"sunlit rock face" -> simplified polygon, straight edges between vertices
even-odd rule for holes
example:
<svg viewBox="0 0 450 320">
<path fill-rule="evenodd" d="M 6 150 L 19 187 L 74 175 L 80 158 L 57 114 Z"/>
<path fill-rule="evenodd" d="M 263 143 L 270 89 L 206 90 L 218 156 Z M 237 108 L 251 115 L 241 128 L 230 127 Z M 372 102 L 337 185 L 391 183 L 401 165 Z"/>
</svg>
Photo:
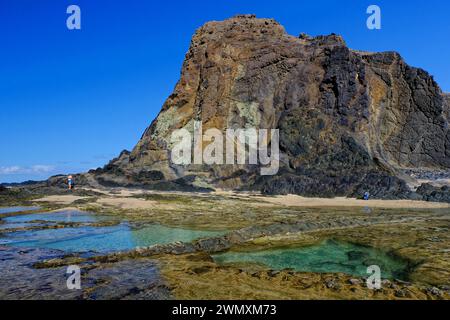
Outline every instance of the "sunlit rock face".
<svg viewBox="0 0 450 320">
<path fill-rule="evenodd" d="M 101 170 L 92 171 L 81 178 L 83 182 L 107 185 L 136 185 L 157 188 L 235 188 L 260 190 L 269 194 L 292 193 L 310 196 L 358 195 L 365 190 L 381 198 L 414 198 L 407 185 L 409 177 L 402 172 L 407 169 L 442 170 L 450 169 L 450 96 L 443 93 L 428 72 L 407 65 L 396 52 L 372 53 L 349 49 L 342 38 L 337 35 L 311 37 L 303 34 L 298 37 L 288 35 L 280 24 L 271 19 L 258 19 L 250 15 L 243 15 L 219 22 L 208 22 L 196 31 L 182 67 L 180 80 L 159 114 L 131 152 L 124 152 Z M 170 161 L 171 135 L 175 129 L 185 128 L 192 132 L 196 121 L 201 121 L 204 130 L 215 127 L 223 132 L 230 128 L 280 129 L 280 170 L 276 176 L 260 176 L 259 165 L 175 165 Z"/>
</svg>

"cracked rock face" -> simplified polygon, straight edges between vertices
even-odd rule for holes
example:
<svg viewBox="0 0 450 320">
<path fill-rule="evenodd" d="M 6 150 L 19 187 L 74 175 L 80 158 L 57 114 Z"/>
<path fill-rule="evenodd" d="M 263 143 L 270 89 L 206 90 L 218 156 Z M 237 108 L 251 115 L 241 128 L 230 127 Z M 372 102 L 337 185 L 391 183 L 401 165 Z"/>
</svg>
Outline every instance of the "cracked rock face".
<svg viewBox="0 0 450 320">
<path fill-rule="evenodd" d="M 411 194 L 402 173 L 406 169 L 445 170 L 450 169 L 450 95 L 443 93 L 430 75 L 423 70 L 408 66 L 396 52 L 373 53 L 350 50 L 338 35 L 311 37 L 303 34 L 299 37 L 288 35 L 280 24 L 271 19 L 258 19 L 249 14 L 218 22 L 209 22 L 196 31 L 182 67 L 180 80 L 159 114 L 131 152 L 124 152 L 104 168 L 91 172 L 82 179 L 106 185 L 135 185 L 162 188 L 212 187 L 254 189 L 269 193 L 294 193 L 311 196 L 357 195 L 364 190 L 371 190 L 373 195 L 386 198 L 410 198 Z M 231 128 L 280 129 L 280 171 L 274 176 L 261 176 L 257 165 L 199 165 L 177 166 L 170 162 L 171 134 L 175 129 L 185 128 L 192 132 L 194 121 L 202 121 L 203 131 L 215 127 L 223 132 Z"/>
</svg>

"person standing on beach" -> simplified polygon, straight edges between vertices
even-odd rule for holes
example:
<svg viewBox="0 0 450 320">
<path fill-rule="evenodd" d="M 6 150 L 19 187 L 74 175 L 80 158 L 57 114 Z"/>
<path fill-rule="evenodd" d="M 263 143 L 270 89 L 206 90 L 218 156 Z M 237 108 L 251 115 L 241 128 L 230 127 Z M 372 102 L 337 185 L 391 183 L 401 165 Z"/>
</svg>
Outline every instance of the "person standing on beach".
<svg viewBox="0 0 450 320">
<path fill-rule="evenodd" d="M 72 190 L 73 188 L 73 178 L 70 174 L 68 177 L 68 186 L 69 190 Z"/>
</svg>

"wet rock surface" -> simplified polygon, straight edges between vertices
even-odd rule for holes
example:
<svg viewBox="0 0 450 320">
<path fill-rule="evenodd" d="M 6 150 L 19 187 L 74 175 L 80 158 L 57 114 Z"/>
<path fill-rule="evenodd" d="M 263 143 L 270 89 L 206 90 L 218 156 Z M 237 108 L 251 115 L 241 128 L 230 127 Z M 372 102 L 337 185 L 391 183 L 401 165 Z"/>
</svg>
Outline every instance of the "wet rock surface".
<svg viewBox="0 0 450 320">
<path fill-rule="evenodd" d="M 286 234 L 291 234 L 313 232 L 337 229 L 356 228 L 367 227 L 388 224 L 396 225 L 405 223 L 415 223 L 428 220 L 431 217 L 378 215 L 380 216 L 361 218 L 341 218 L 315 222 L 311 221 L 294 223 L 278 223 L 265 226 L 254 226 L 233 231 L 223 236 L 207 238 L 194 241 L 190 243 L 178 242 L 167 244 L 163 244 L 140 248 L 125 252 L 118 252 L 102 256 L 97 256 L 93 258 L 95 261 L 108 262 L 120 261 L 126 259 L 140 257 L 150 257 L 162 254 L 168 254 L 179 255 L 200 252 L 214 253 L 221 252 L 228 250 L 235 246 L 240 246 L 251 240 L 260 238 Z M 445 214 L 438 214 L 433 219 L 439 219 L 446 216 Z M 65 264 L 64 260 L 60 260 L 57 264 Z"/>
<path fill-rule="evenodd" d="M 19 249 L 0 246 L 0 262 L 1 266 L 0 289 L 0 299 L 9 300 L 19 299 L 24 300 L 58 300 L 91 299 L 99 300 L 108 299 L 170 299 L 171 295 L 169 290 L 160 276 L 154 260 L 124 261 L 116 264 L 94 265 L 80 265 L 82 273 L 81 280 L 81 290 L 68 290 L 67 285 L 67 266 L 51 268 L 36 268 L 35 264 L 39 261 L 62 258 L 66 255 L 62 251 L 35 248 L 31 249 Z"/>
<path fill-rule="evenodd" d="M 137 248 L 129 251 L 99 252 L 74 253 L 52 250 L 0 247 L 0 267 L 3 272 L 0 281 L 0 298 L 9 299 L 169 299 L 174 298 L 221 299 L 225 297 L 252 299 L 324 299 L 448 299 L 449 259 L 448 210 L 363 208 L 311 208 L 251 206 L 244 200 L 230 197 L 198 195 L 196 199 L 176 194 L 165 195 L 152 193 L 145 196 L 147 200 L 163 202 L 165 210 L 157 211 L 152 208 L 142 212 L 119 210 L 113 215 L 105 216 L 107 222 L 125 219 L 138 228 L 155 222 L 186 227 L 193 224 L 207 229 L 220 223 L 221 228 L 229 228 L 227 234 L 220 236 L 209 235 L 191 242 L 177 242 Z M 365 279 L 353 274 L 309 272 L 297 272 L 292 269 L 247 265 L 220 265 L 212 258 L 218 253 L 238 251 L 245 252 L 313 246 L 328 240 L 341 241 L 378 249 L 406 263 L 405 273 L 383 283 L 382 290 L 375 291 L 366 289 Z M 64 220 L 66 216 L 59 211 L 44 214 L 31 211 L 9 213 L 10 218 L 0 218 L 10 224 L 15 220 L 28 223 L 34 227 L 24 232 L 31 233 L 40 228 L 51 233 L 59 230 L 46 229 L 53 226 L 53 219 Z M 82 271 L 82 291 L 66 290 L 67 270 L 68 265 L 79 265 Z M 363 260 L 369 265 L 375 261 L 360 250 L 351 250 L 345 254 L 348 261 Z M 60 227 L 83 228 L 83 225 L 66 225 L 60 222 Z"/>
<path fill-rule="evenodd" d="M 81 297 L 81 292 L 68 290 L 66 284 L 66 268 L 62 267 L 53 269 L 42 269 L 38 270 L 33 268 L 33 263 L 39 260 L 52 259 L 64 256 L 62 252 L 53 250 L 35 249 L 15 249 L 7 247 L 0 247 L 0 261 L 1 265 L 0 290 L 0 299 L 7 299 L 76 299 Z"/>
</svg>

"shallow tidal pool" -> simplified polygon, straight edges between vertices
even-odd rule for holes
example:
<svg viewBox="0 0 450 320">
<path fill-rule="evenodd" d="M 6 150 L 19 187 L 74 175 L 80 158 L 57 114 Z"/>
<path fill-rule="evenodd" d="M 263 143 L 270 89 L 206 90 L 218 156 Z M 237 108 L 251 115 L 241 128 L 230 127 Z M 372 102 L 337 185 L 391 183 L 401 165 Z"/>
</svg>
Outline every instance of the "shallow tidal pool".
<svg viewBox="0 0 450 320">
<path fill-rule="evenodd" d="M 38 207 L 1 207 L 0 210 L 0 215 L 3 214 L 19 212 L 24 211 L 38 210 L 40 208 Z"/>
<path fill-rule="evenodd" d="M 385 279 L 405 279 L 407 268 L 407 263 L 380 250 L 373 248 L 361 246 L 349 243 L 339 242 L 332 240 L 328 240 L 320 244 L 312 246 L 293 248 L 286 248 L 274 249 L 250 252 L 229 252 L 213 255 L 215 262 L 221 265 L 235 264 L 257 264 L 275 270 L 291 269 L 301 272 L 330 273 L 344 273 L 363 277 L 371 275 L 366 271 L 369 266 L 376 265 L 380 267 L 381 271 L 381 277 Z"/>
<path fill-rule="evenodd" d="M 138 227 L 134 226 L 126 221 L 122 221 L 116 225 L 100 227 L 87 225 L 87 226 L 70 227 L 51 229 L 37 229 L 4 233 L 0 238 L 0 245 L 5 245 L 15 247 L 44 248 L 57 249 L 69 252 L 83 252 L 92 251 L 106 253 L 129 250 L 139 247 L 145 247 L 157 244 L 166 244 L 176 242 L 190 242 L 196 239 L 224 234 L 222 232 L 214 231 L 194 230 L 170 227 L 149 223 Z M 80 211 L 61 211 L 63 212 L 41 213 L 4 218 L 0 230 L 11 228 L 36 227 L 58 223 L 91 223 L 108 221 L 110 218 Z"/>
</svg>

